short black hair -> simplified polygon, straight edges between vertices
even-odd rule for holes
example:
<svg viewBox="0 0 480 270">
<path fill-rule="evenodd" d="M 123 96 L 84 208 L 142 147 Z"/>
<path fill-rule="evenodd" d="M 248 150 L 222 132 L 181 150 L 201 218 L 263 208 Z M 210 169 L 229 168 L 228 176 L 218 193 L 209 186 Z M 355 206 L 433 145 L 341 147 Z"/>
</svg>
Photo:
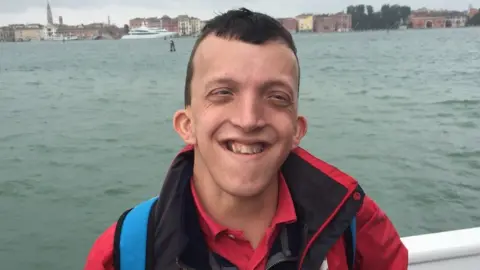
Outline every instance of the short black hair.
<svg viewBox="0 0 480 270">
<path fill-rule="evenodd" d="M 298 63 L 297 50 L 291 34 L 279 21 L 266 14 L 251 11 L 245 8 L 230 10 L 225 13 L 219 15 L 208 21 L 202 29 L 200 35 L 196 41 L 192 50 L 188 64 L 185 82 L 184 99 L 185 107 L 190 106 L 191 102 L 191 83 L 194 71 L 193 63 L 193 59 L 200 43 L 211 34 L 221 38 L 239 40 L 247 43 L 260 45 L 270 41 L 280 41 L 285 43 L 292 51 L 295 55 Z"/>
</svg>

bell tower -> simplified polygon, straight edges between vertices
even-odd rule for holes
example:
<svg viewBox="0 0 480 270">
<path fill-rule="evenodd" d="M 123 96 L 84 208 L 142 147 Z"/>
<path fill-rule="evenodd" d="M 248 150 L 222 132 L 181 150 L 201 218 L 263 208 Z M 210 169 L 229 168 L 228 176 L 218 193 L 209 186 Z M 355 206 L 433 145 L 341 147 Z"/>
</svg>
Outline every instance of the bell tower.
<svg viewBox="0 0 480 270">
<path fill-rule="evenodd" d="M 53 25 L 53 18 L 51 8 L 49 1 L 47 1 L 47 22 L 49 25 Z"/>
</svg>

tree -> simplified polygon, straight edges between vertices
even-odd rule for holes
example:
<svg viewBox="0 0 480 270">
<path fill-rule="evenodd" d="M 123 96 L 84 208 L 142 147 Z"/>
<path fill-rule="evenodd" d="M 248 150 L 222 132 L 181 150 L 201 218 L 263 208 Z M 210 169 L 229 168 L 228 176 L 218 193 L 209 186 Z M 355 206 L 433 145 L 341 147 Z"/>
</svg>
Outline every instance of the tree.
<svg viewBox="0 0 480 270">
<path fill-rule="evenodd" d="M 466 24 L 469 26 L 480 26 L 480 12 L 478 13 L 472 17 L 467 20 Z"/>
<path fill-rule="evenodd" d="M 406 24 L 411 13 L 411 8 L 408 6 L 406 6 L 383 4 L 379 12 L 375 12 L 372 6 L 369 5 L 365 6 L 366 5 L 348 6 L 347 9 L 347 13 L 352 15 L 352 24 L 355 30 L 387 29 L 398 28 L 402 24 Z"/>
<path fill-rule="evenodd" d="M 400 8 L 400 12 L 401 18 L 402 18 L 404 22 L 408 21 L 409 17 L 411 14 L 411 7 L 407 6 L 401 6 Z"/>
<path fill-rule="evenodd" d="M 129 30 L 129 25 L 125 24 L 123 30 L 124 28 L 124 34 L 128 34 L 130 29 Z"/>
<path fill-rule="evenodd" d="M 371 5 L 368 5 L 367 8 L 367 13 L 368 17 L 372 17 L 374 14 L 373 15 L 374 11 L 373 8 Z"/>
</svg>

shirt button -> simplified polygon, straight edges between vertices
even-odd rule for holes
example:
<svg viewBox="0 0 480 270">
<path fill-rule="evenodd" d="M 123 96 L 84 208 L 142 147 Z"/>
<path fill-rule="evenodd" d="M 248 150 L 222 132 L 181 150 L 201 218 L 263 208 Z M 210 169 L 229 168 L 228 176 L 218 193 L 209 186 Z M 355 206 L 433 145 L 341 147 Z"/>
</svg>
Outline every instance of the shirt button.
<svg viewBox="0 0 480 270">
<path fill-rule="evenodd" d="M 235 239 L 235 236 L 231 234 L 228 234 L 228 237 L 232 239 Z"/>
</svg>

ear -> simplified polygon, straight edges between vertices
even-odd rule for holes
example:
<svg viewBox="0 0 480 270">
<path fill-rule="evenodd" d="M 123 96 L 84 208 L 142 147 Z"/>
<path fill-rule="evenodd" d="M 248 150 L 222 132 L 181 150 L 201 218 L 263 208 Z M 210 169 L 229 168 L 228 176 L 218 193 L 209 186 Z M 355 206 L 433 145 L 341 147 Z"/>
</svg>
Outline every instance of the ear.
<svg viewBox="0 0 480 270">
<path fill-rule="evenodd" d="M 297 119 L 296 128 L 296 132 L 293 139 L 292 146 L 292 150 L 297 147 L 298 147 L 301 141 L 305 135 L 307 131 L 307 122 L 306 118 L 302 116 L 298 116 Z"/>
<path fill-rule="evenodd" d="M 188 144 L 194 145 L 196 142 L 195 135 L 190 110 L 188 106 L 186 109 L 184 109 L 176 111 L 173 117 L 173 126 L 175 130 L 180 136 L 184 141 L 187 145 Z"/>
</svg>

